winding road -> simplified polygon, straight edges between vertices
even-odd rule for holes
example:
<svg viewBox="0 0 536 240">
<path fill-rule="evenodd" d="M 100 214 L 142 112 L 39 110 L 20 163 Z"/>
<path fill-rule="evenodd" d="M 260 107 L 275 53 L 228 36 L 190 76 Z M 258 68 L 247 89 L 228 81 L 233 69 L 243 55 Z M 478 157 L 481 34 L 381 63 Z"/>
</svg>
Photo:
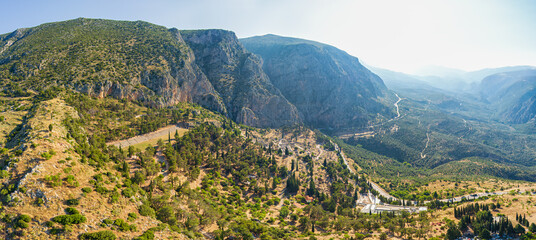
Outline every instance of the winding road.
<svg viewBox="0 0 536 240">
<path fill-rule="evenodd" d="M 371 185 L 374 190 L 378 192 L 381 196 L 385 197 L 387 199 L 396 200 L 398 199 L 394 197 L 385 191 L 385 190 L 375 183 L 371 181 L 367 180 L 367 182 Z M 343 160 L 350 172 L 355 174 L 354 170 L 351 168 L 350 167 L 348 163 L 345 155 L 343 151 L 339 148 L 338 144 L 332 142 L 332 143 L 335 147 L 335 150 L 340 153 L 340 154 L 343 159 Z"/>
<path fill-rule="evenodd" d="M 403 99 L 399 97 L 397 93 L 394 93 L 395 95 L 398 99 L 394 104 L 394 105 L 396 108 L 397 114 L 397 118 L 400 118 L 400 115 L 398 103 Z"/>
<path fill-rule="evenodd" d="M 481 197 L 497 195 L 503 195 L 507 193 L 508 192 L 500 191 L 499 192 L 479 193 L 474 193 L 452 198 L 442 199 L 438 201 L 443 202 L 460 202 L 465 199 L 476 199 Z M 371 185 L 373 189 L 379 193 L 379 194 L 387 199 L 394 200 L 392 201 L 398 200 L 400 200 L 391 195 L 377 184 L 374 182 L 367 180 L 367 182 Z M 337 144 L 332 142 L 332 143 L 335 147 L 335 150 L 340 153 L 341 157 L 342 157 L 344 162 L 351 173 L 355 173 L 353 169 L 351 169 L 344 154 L 344 153 Z M 425 204 L 431 202 L 429 201 L 424 201 Z"/>
<path fill-rule="evenodd" d="M 424 154 L 424 153 L 428 146 L 430 141 L 429 133 L 427 131 L 426 135 L 427 137 L 427 141 L 424 148 L 420 154 L 421 158 L 421 159 L 426 158 L 426 154 Z"/>
</svg>

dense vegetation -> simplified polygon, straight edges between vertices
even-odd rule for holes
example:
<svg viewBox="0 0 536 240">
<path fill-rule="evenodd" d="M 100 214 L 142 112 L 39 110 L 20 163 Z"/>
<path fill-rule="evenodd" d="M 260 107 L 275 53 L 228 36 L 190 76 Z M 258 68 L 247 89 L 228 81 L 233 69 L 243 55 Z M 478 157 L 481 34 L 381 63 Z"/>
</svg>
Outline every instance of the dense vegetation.
<svg viewBox="0 0 536 240">
<path fill-rule="evenodd" d="M 390 167 L 381 169 L 374 168 L 375 172 L 383 178 L 388 178 L 398 171 L 405 176 L 425 175 L 433 179 L 437 176 L 444 176 L 469 179 L 475 176 L 488 177 L 497 177 L 511 179 L 535 181 L 536 177 L 534 170 L 534 137 L 521 132 L 512 131 L 505 126 L 490 121 L 478 120 L 468 121 L 469 116 L 460 117 L 451 113 L 445 113 L 446 110 L 409 99 L 402 102 L 406 107 L 400 109 L 405 115 L 397 121 L 374 127 L 375 135 L 371 137 L 350 138 L 345 142 L 357 148 L 354 152 L 364 149 L 382 156 L 386 156 L 400 163 L 383 161 L 381 163 Z M 369 168 L 365 168 L 366 172 L 370 174 Z M 403 165 L 409 166 L 405 170 Z M 384 170 L 389 172 L 379 172 Z"/>
<path fill-rule="evenodd" d="M 321 163 L 327 174 L 327 180 L 331 183 L 326 190 L 316 189 L 313 170 L 315 163 L 310 155 L 300 155 L 290 169 L 276 165 L 275 157 L 290 155 L 288 151 L 274 151 L 270 148 L 264 148 L 241 136 L 242 129 L 226 119 L 221 127 L 201 122 L 182 137 L 174 137 L 172 141 L 161 141 L 155 146 L 142 150 L 133 148 L 121 149 L 106 146 L 104 141 L 111 132 L 105 124 L 95 123 L 94 119 L 107 118 L 110 107 L 114 104 L 94 104 L 90 98 L 66 95 L 76 101 L 75 108 L 96 114 L 82 114 L 80 119 L 67 119 L 64 124 L 68 127 L 70 134 L 78 143 L 76 150 L 82 157 L 81 162 L 93 166 L 97 169 L 106 169 L 107 165 L 113 164 L 121 177 L 118 181 L 115 174 L 108 170 L 94 176 L 91 181 L 94 189 L 81 189 L 85 192 L 95 191 L 115 202 L 119 197 L 137 198 L 143 202 L 139 209 L 139 215 L 153 217 L 175 230 L 191 236 L 199 234 L 199 230 L 216 223 L 220 229 L 212 233 L 219 239 L 230 236 L 247 239 L 260 235 L 262 239 L 275 238 L 292 238 L 302 234 L 308 235 L 319 229 L 323 231 L 355 231 L 358 238 L 365 237 L 369 231 L 387 226 L 390 233 L 402 236 L 424 236 L 429 218 L 426 213 L 417 218 L 408 218 L 407 214 L 378 216 L 359 213 L 354 207 L 358 192 L 364 193 L 371 190 L 364 177 L 349 172 L 342 159 Z M 128 231 L 134 227 L 119 219 L 103 220 L 103 226 Z M 278 218 L 268 217 L 268 209 L 282 204 Z M 281 188 L 290 198 L 284 201 L 276 195 Z M 164 163 L 155 161 L 156 152 L 161 152 L 165 159 Z M 319 140 L 328 148 L 334 148 L 326 137 Z M 106 186 L 109 181 L 123 182 L 112 189 Z M 151 232 L 145 232 L 139 239 L 151 239 Z M 198 189 L 190 186 L 198 179 L 202 179 Z M 140 118 L 140 122 L 150 122 L 152 118 Z M 88 136 L 83 129 L 91 129 L 93 134 Z M 296 208 L 295 203 L 306 206 L 301 210 Z M 127 163 L 127 159 L 135 159 L 134 165 Z M 135 125 L 125 124 L 126 128 L 135 129 Z M 297 171 L 298 166 L 305 166 L 305 171 Z M 307 202 L 304 195 L 312 197 L 313 201 Z M 273 223 L 288 227 L 274 228 Z M 180 175 L 187 176 L 185 180 L 178 180 Z M 92 235 L 80 235 L 88 240 Z M 168 111 L 163 108 L 160 113 Z M 183 114 L 187 111 L 177 110 Z M 131 172 L 134 167 L 139 169 Z"/>
<path fill-rule="evenodd" d="M 31 203 L 19 201 L 17 194 L 34 194 L 20 184 L 25 174 L 40 174 L 27 165 L 24 173 L 14 171 L 25 151 L 37 147 L 34 142 L 24 142 L 30 138 L 28 120 L 35 116 L 37 107 L 43 101 L 60 97 L 78 113 L 68 117 L 60 124 L 47 124 L 42 131 L 48 135 L 39 139 L 53 144 L 52 133 L 65 127 L 67 134 L 60 137 L 74 147 L 61 151 L 45 149 L 32 158 L 33 163 L 48 161 L 66 152 L 74 156 L 59 160 L 57 165 L 68 163 L 59 173 L 44 173 L 39 180 L 43 188 L 54 190 L 68 187 L 70 195 L 58 201 L 66 212 L 47 217 L 42 225 L 49 234 L 62 238 L 91 220 L 87 211 L 79 211 L 89 194 L 107 204 L 133 203 L 133 207 L 127 212 L 99 219 L 95 231 L 78 235 L 78 239 L 116 239 L 119 234 L 136 234 L 136 239 L 155 239 L 158 232 L 169 231 L 192 238 L 207 236 L 216 239 L 267 239 L 314 238 L 318 234 L 336 233 L 345 238 L 363 239 L 375 232 L 384 232 L 378 237 L 427 238 L 432 231 L 430 224 L 436 211 L 466 203 L 446 203 L 438 200 L 475 192 L 474 188 L 457 185 L 462 180 L 476 180 L 489 177 L 530 180 L 536 180 L 533 170 L 536 145 L 533 136 L 503 129 L 504 125 L 493 125 L 488 122 L 465 119 L 433 109 L 424 108 L 422 102 L 410 102 L 403 117 L 372 127 L 375 136 L 365 138 L 333 139 L 317 130 L 309 147 L 330 151 L 337 160 L 319 158 L 305 149 L 301 150 L 262 145 L 251 138 L 251 131 L 269 132 L 237 124 L 225 117 L 189 103 L 157 108 L 134 101 L 107 98 L 97 99 L 72 91 L 93 82 L 111 81 L 144 90 L 154 86 L 142 81 L 142 74 L 161 76 L 172 66 L 184 66 L 188 48 L 174 35 L 176 31 L 142 22 L 120 22 L 86 19 L 43 25 L 0 36 L 0 42 L 4 45 L 17 39 L 25 38 L 24 45 L 15 41 L 5 53 L 0 53 L 0 111 L 13 113 L 9 120 L 17 119 L 13 127 L 2 133 L 6 140 L 0 143 L 1 218 L 8 237 L 21 236 L 39 221 L 27 215 L 5 213 L 5 209 L 19 207 L 24 204 L 40 207 L 47 205 L 44 197 L 34 197 Z M 532 238 L 536 225 L 528 221 L 525 214 L 516 216 L 517 226 L 505 216 L 493 216 L 493 211 L 502 207 L 499 203 L 487 205 L 477 203 L 454 208 L 454 216 L 460 223 L 448 222 L 446 238 L 453 239 L 470 229 L 485 240 L 494 234 Z M 367 179 L 376 181 L 398 200 L 392 201 L 379 196 L 383 202 L 402 205 L 416 204 L 429 206 L 429 211 L 413 214 L 403 211 L 398 214 L 386 213 L 375 215 L 361 213 L 355 205 L 360 193 L 378 195 Z M 142 149 L 131 146 L 125 149 L 112 146 L 110 142 L 151 132 L 172 123 L 189 129 L 183 136 L 176 134 Z M 447 178 L 455 183 L 456 189 L 432 191 L 420 190 L 430 182 Z M 303 126 L 291 126 L 280 129 L 282 135 L 291 135 L 294 140 L 307 129 Z M 72 167 L 81 165 L 93 172 L 80 182 Z M 356 174 L 349 170 L 336 146 L 355 162 Z M 134 221 L 150 217 L 159 223 L 148 229 Z M 359 127 L 365 127 L 369 122 L 360 119 L 353 122 Z M 6 124 L 7 116 L 1 115 L 0 124 Z M 280 163 L 292 158 L 291 167 Z M 55 35 L 42 34 L 43 28 Z M 378 115 L 373 121 L 387 120 Z M 393 113 L 379 105 L 387 115 Z"/>
<path fill-rule="evenodd" d="M 41 90 L 52 84 L 65 84 L 73 86 L 88 82 L 106 80 L 132 84 L 133 79 L 139 79 L 142 72 L 149 71 L 154 74 L 159 74 L 171 65 L 180 66 L 184 63 L 187 46 L 179 42 L 174 33 L 166 28 L 143 22 L 110 21 L 97 19 L 85 19 L 81 18 L 74 20 L 54 23 L 44 24 L 34 28 L 20 29 L 10 34 L 0 35 L 0 41 L 5 45 L 10 41 L 15 43 L 0 55 L 0 58 L 5 59 L 0 66 L 0 78 L 5 91 L 14 96 L 26 96 L 25 89 Z M 25 41 L 17 41 L 23 37 Z"/>
<path fill-rule="evenodd" d="M 497 234 L 500 236 L 518 237 L 526 232 L 525 228 L 519 224 L 514 227 L 511 221 L 506 217 L 502 216 L 494 217 L 490 211 L 501 207 L 494 204 L 480 204 L 476 203 L 465 206 L 466 207 L 455 208 L 454 213 L 456 218 L 460 219 L 458 226 L 451 225 L 449 230 L 450 234 L 449 239 L 453 236 L 458 236 L 460 231 L 465 232 L 471 227 L 476 236 L 477 235 L 482 239 L 491 239 L 491 234 Z M 519 222 L 524 222 L 528 228 L 528 223 L 526 221 L 518 221 L 521 219 L 515 219 Z"/>
</svg>

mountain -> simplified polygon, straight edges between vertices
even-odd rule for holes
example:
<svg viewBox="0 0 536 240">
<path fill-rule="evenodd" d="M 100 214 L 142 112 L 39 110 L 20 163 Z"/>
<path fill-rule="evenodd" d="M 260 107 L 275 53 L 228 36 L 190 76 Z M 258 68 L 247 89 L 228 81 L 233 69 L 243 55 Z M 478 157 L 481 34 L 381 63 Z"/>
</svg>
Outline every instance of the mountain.
<svg viewBox="0 0 536 240">
<path fill-rule="evenodd" d="M 0 72 L 5 85 L 17 85 L 26 89 L 39 90 L 50 85 L 63 85 L 99 97 L 111 96 L 144 102 L 154 105 L 165 106 L 189 100 L 218 111 L 225 112 L 225 108 L 216 92 L 202 72 L 194 63 L 195 57 L 176 29 L 172 30 L 141 21 L 133 22 L 78 18 L 70 21 L 44 24 L 33 28 L 19 29 L 12 33 L 0 36 Z"/>
<path fill-rule="evenodd" d="M 303 114 L 304 122 L 318 128 L 335 128 L 362 127 L 375 120 L 378 115 L 389 117 L 394 115 L 393 109 L 388 108 L 384 103 L 390 96 L 386 87 L 380 78 L 362 65 L 357 58 L 352 56 L 341 50 L 329 45 L 307 40 L 270 35 L 264 35 L 239 40 L 248 50 L 260 56 L 264 60 L 263 68 L 275 87 Z"/>
<path fill-rule="evenodd" d="M 532 66 L 511 66 L 495 68 L 489 68 L 473 71 L 467 71 L 439 66 L 430 66 L 424 67 L 411 74 L 403 73 L 375 67 L 371 66 L 366 66 L 380 76 L 388 87 L 399 90 L 418 89 L 422 89 L 445 90 L 451 92 L 462 92 L 474 93 L 478 90 L 478 86 L 485 77 L 498 73 L 516 71 L 536 69 Z"/>
<path fill-rule="evenodd" d="M 9 34 L 0 35 L 0 87 L 9 94 L 15 95 L 23 90 L 41 91 L 49 86 L 63 86 L 100 98 L 110 96 L 120 99 L 128 99 L 138 101 L 151 106 L 164 107 L 173 105 L 180 102 L 192 102 L 230 117 L 237 122 L 260 127 L 276 127 L 298 123 L 301 121 L 295 108 L 270 83 L 260 65 L 259 59 L 244 50 L 232 32 L 213 30 L 190 32 L 183 32 L 140 21 L 135 22 L 80 18 L 74 20 L 44 24 L 36 27 L 17 30 Z M 186 35 L 187 43 L 183 38 L 182 34 Z"/>
<path fill-rule="evenodd" d="M 386 69 L 371 66 L 367 66 L 371 71 L 379 76 L 384 82 L 386 86 L 390 89 L 396 90 L 407 89 L 431 89 L 438 90 L 437 88 L 433 87 L 428 83 L 422 80 L 417 78 L 419 77 L 408 74 L 400 72 L 393 71 Z"/>
<path fill-rule="evenodd" d="M 479 83 L 486 77 L 494 74 L 506 72 L 510 72 L 526 70 L 536 70 L 536 67 L 532 66 L 505 66 L 507 67 L 489 68 L 483 69 L 466 73 L 465 78 L 472 82 L 476 82 Z"/>
<path fill-rule="evenodd" d="M 135 22 L 80 18 L 74 20 L 44 24 L 33 28 L 21 29 L 0 36 L 0 87 L 9 96 L 22 95 L 29 91 L 40 92 L 51 86 L 65 87 L 96 97 L 103 98 L 107 96 L 138 101 L 150 106 L 161 107 L 171 106 L 180 102 L 191 102 L 221 113 L 239 123 L 257 127 L 277 127 L 296 124 L 303 122 L 321 128 L 363 127 L 379 118 L 393 116 L 393 109 L 383 104 L 390 97 L 382 80 L 359 63 L 358 59 L 334 47 L 306 40 L 285 38 L 271 35 L 238 40 L 233 32 L 222 30 L 208 30 L 180 31 L 140 21 Z M 262 60 L 252 53 L 258 54 Z"/>
<path fill-rule="evenodd" d="M 536 70 L 522 70 L 520 71 L 514 71 L 495 74 L 487 77 L 483 79 L 480 85 L 480 93 L 483 100 L 489 103 L 497 109 L 498 116 L 502 121 L 510 123 L 525 123 L 535 118 L 536 114 Z"/>
<path fill-rule="evenodd" d="M 239 122 L 252 126 L 262 126 L 289 125 L 300 121 L 299 114 L 296 108 L 283 96 L 279 90 L 273 86 L 266 74 L 262 70 L 261 61 L 258 57 L 244 49 L 233 32 L 222 30 L 198 30 L 194 31 L 181 31 L 181 35 L 194 52 L 197 64 L 201 68 L 217 91 L 221 94 L 223 101 L 228 108 L 229 116 Z"/>
</svg>

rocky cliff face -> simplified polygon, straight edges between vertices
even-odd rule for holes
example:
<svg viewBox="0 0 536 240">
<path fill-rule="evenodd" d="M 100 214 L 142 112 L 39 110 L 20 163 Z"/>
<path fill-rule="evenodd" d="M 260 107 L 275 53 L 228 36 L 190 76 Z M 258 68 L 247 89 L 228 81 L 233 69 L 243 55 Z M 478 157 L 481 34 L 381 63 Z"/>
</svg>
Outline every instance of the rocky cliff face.
<svg viewBox="0 0 536 240">
<path fill-rule="evenodd" d="M 525 123 L 536 118 L 536 70 L 523 70 L 521 71 L 514 71 L 495 74 L 487 77 L 482 80 L 480 87 L 480 92 L 482 99 L 498 109 L 497 114 L 498 118 L 505 122 L 512 123 Z"/>
<path fill-rule="evenodd" d="M 320 128 L 335 128 L 358 127 L 366 126 L 368 122 L 376 118 L 377 114 L 388 116 L 393 115 L 392 111 L 381 102 L 386 95 L 386 88 L 382 80 L 359 63 L 358 59 L 334 47 L 327 45 L 305 40 L 281 37 L 272 35 L 248 38 L 240 40 L 247 49 L 260 56 L 264 61 L 263 67 L 272 82 L 283 94 L 303 114 L 305 122 Z"/>
<path fill-rule="evenodd" d="M 262 68 L 260 58 L 246 51 L 241 45 L 233 32 L 222 30 L 199 30 L 197 31 L 181 31 L 182 37 L 192 49 L 196 58 L 196 62 L 207 76 L 209 80 L 222 97 L 231 118 L 238 122 L 253 126 L 261 126 L 276 127 L 298 123 L 300 119 L 297 109 L 272 84 Z"/>
<path fill-rule="evenodd" d="M 243 40 L 248 47 L 265 59 L 264 67 L 261 59 L 244 48 L 233 32 L 221 30 L 178 31 L 140 21 L 134 22 L 79 18 L 69 21 L 45 24 L 32 28 L 18 30 L 10 34 L 0 34 L 0 89 L 30 89 L 37 91 L 56 85 L 64 86 L 100 98 L 109 96 L 121 99 L 135 100 L 156 107 L 170 106 L 180 102 L 193 102 L 211 110 L 220 112 L 238 122 L 257 127 L 277 127 L 304 122 L 320 128 L 364 127 L 379 116 L 388 116 L 394 113 L 381 102 L 387 91 L 381 79 L 362 66 L 357 59 L 334 47 L 304 40 L 268 36 Z"/>
<path fill-rule="evenodd" d="M 18 30 L 10 34 L 0 35 L 0 76 L 4 81 L 0 87 L 9 88 L 15 85 L 24 89 L 42 89 L 52 85 L 63 85 L 95 97 L 112 97 L 139 101 L 151 106 L 162 107 L 168 106 L 181 102 L 194 102 L 207 108 L 227 115 L 237 122 L 259 127 L 276 127 L 293 124 L 300 122 L 298 112 L 271 83 L 262 69 L 260 60 L 242 47 L 234 33 L 220 30 L 194 31 L 185 31 L 188 43 L 184 41 L 182 34 L 179 30 L 166 28 L 143 22 L 128 22 L 80 18 L 69 21 L 46 24 L 33 28 Z"/>
<path fill-rule="evenodd" d="M 17 84 L 30 89 L 41 89 L 53 85 L 63 85 L 96 97 L 108 97 L 123 98 L 139 101 L 152 106 L 163 107 L 186 101 L 197 103 L 210 109 L 224 113 L 226 109 L 220 97 L 204 74 L 195 63 L 195 57 L 192 51 L 183 40 L 178 30 L 166 28 L 143 22 L 128 22 L 81 18 L 63 22 L 44 24 L 33 28 L 18 30 L 10 34 L 0 36 L 0 45 L 2 49 L 0 56 L 0 76 L 5 76 L 7 84 Z"/>
</svg>

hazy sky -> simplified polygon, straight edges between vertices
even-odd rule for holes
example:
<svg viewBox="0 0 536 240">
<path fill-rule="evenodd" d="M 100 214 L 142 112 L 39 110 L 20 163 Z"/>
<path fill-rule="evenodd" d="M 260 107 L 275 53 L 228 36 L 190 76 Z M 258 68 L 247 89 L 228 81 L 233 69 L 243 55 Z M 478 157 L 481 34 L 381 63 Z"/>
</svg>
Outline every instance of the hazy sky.
<svg viewBox="0 0 536 240">
<path fill-rule="evenodd" d="M 142 20 L 169 27 L 184 29 L 222 28 L 234 31 L 240 38 L 269 33 L 309 39 L 333 45 L 357 57 L 367 64 L 410 73 L 423 66 L 438 65 L 468 70 L 513 65 L 536 65 L 536 0 L 448 0 L 443 1 L 425 0 L 362 1 L 354 0 L 208 0 L 174 1 L 156 0 L 144 1 L 126 0 L 122 1 L 102 0 L 83 1 L 79 0 L 59 1 L 48 1 L 0 0 L 2 10 L 0 16 L 0 33 L 11 32 L 18 28 L 35 26 L 46 22 L 66 20 L 81 17 L 126 20 Z"/>
</svg>

